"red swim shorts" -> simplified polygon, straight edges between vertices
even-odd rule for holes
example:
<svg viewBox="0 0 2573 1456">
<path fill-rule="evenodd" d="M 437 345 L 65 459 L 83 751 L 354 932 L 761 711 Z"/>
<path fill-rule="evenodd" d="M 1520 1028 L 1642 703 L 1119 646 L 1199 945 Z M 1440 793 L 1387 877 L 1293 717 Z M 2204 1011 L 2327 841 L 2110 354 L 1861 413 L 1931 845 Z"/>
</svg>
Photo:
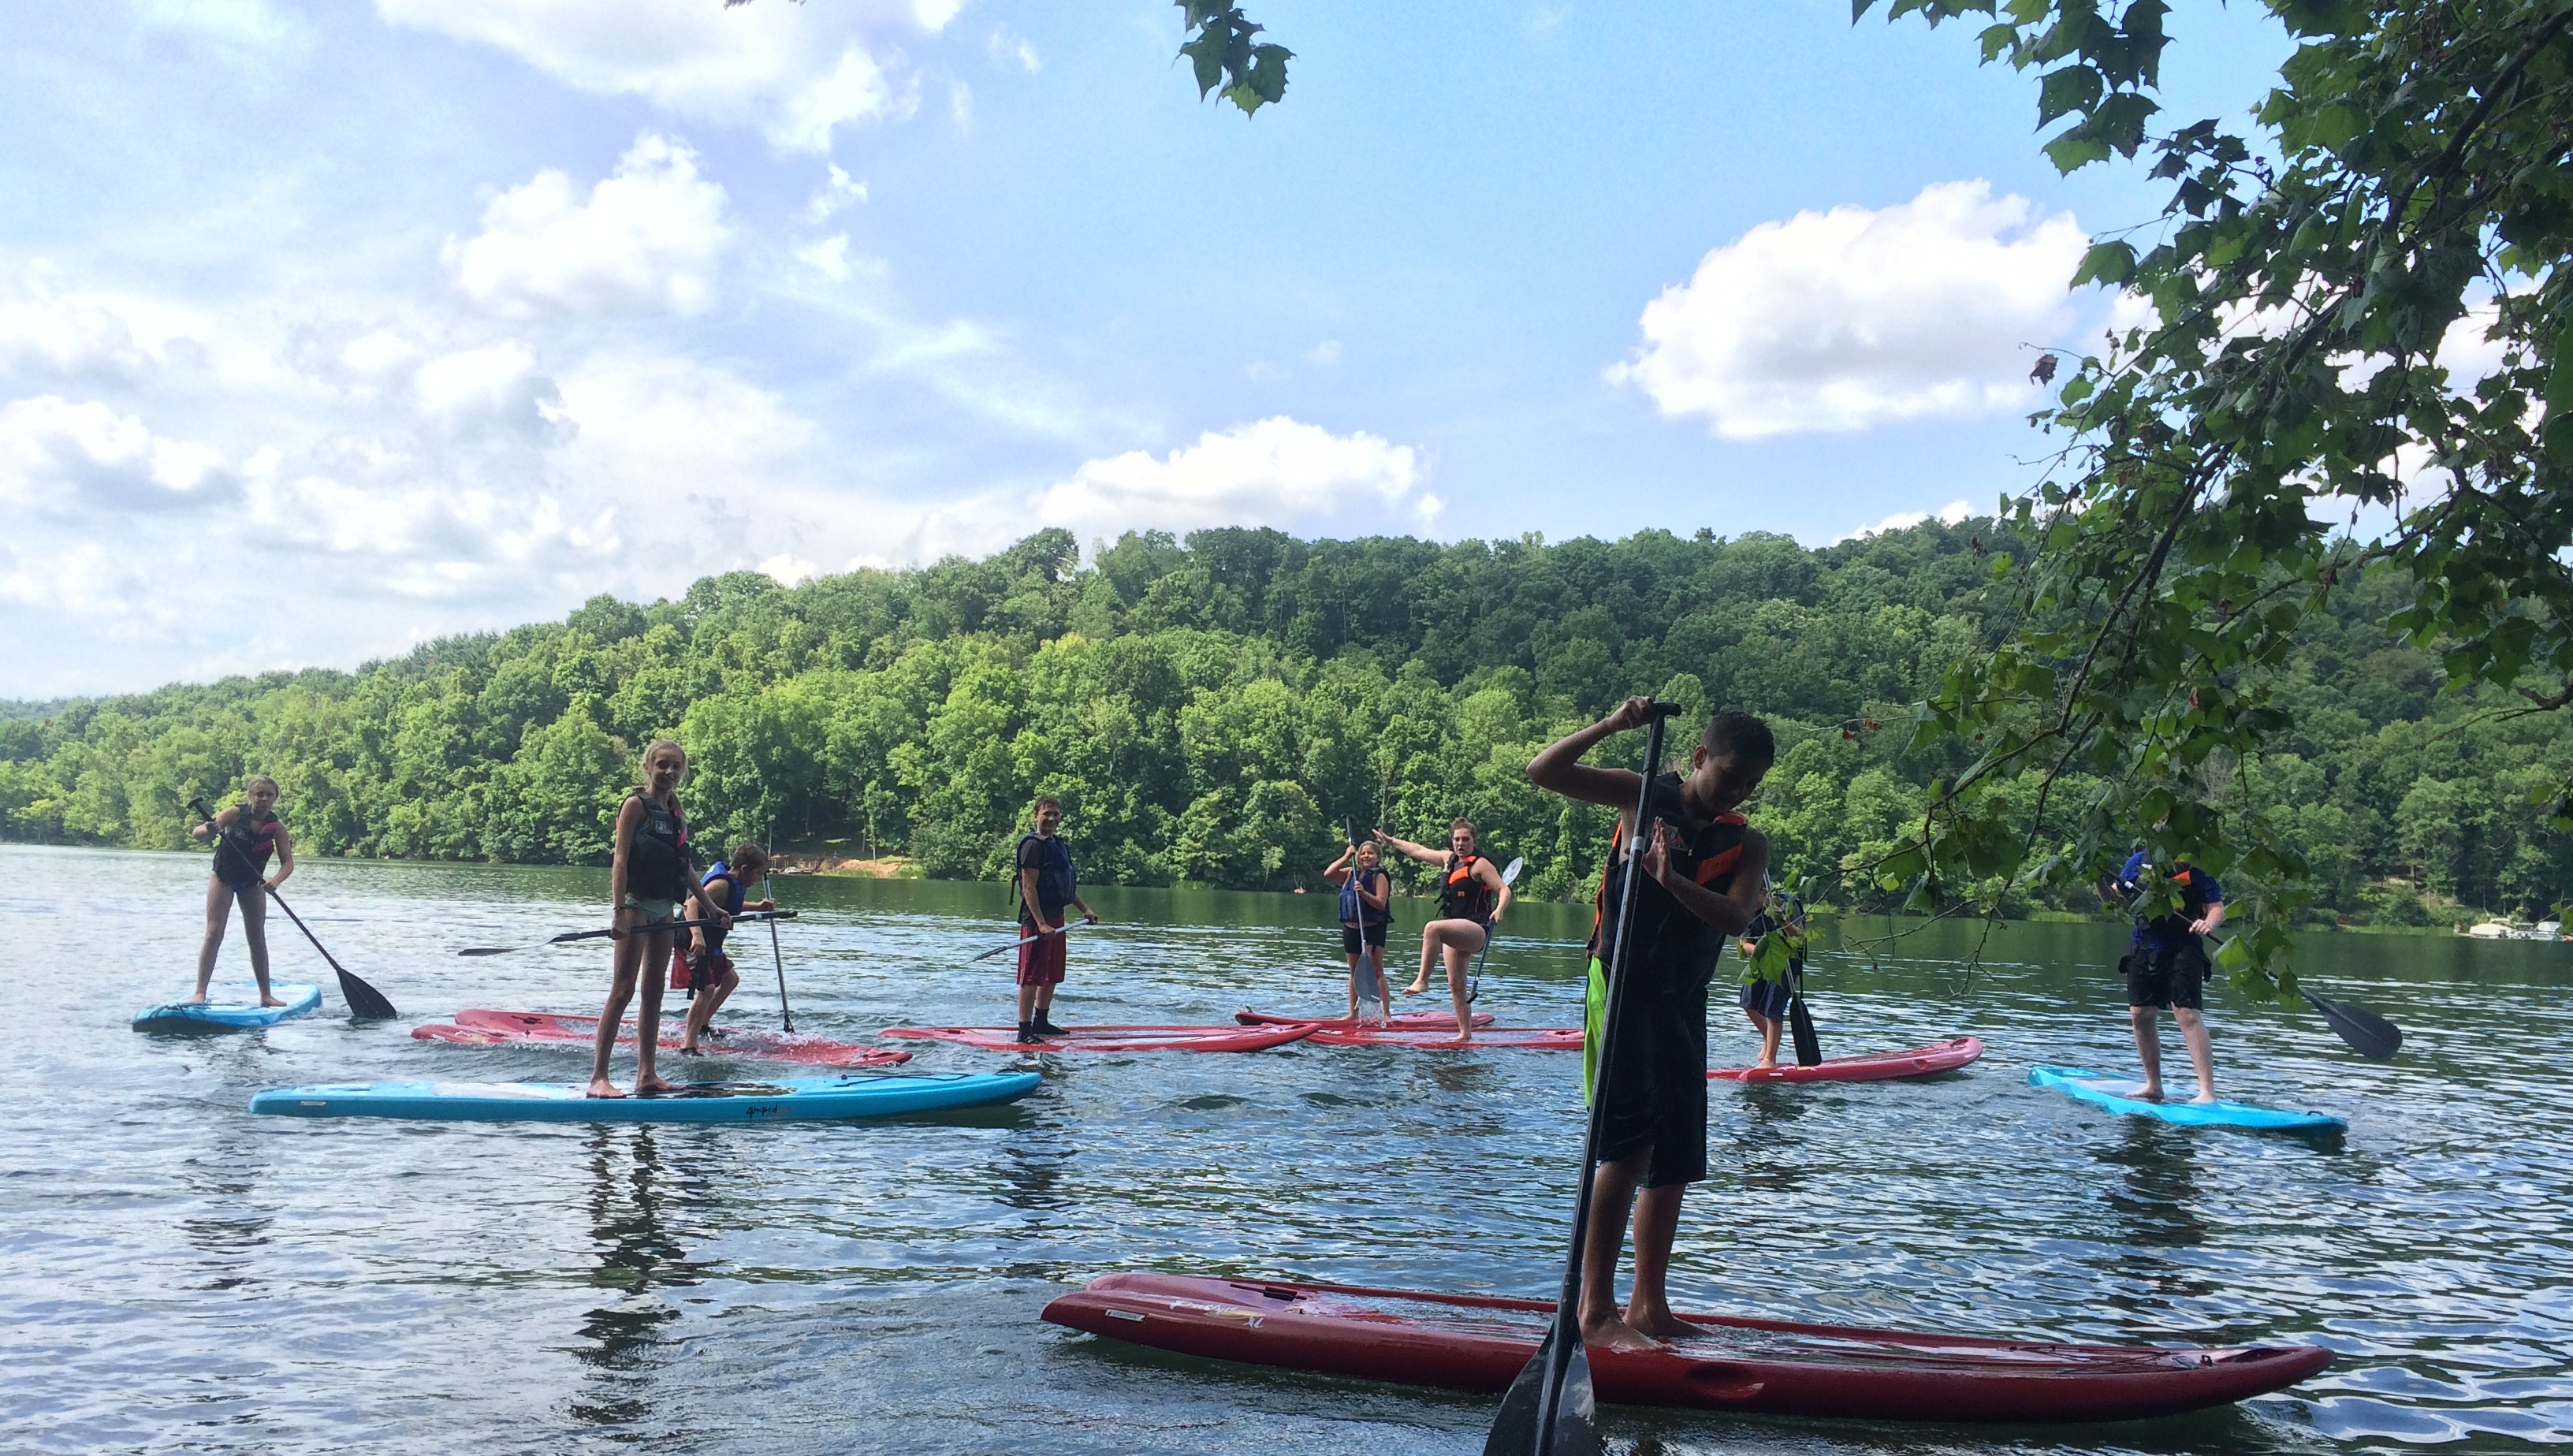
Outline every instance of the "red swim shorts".
<svg viewBox="0 0 2573 1456">
<path fill-rule="evenodd" d="M 1019 948 L 1017 982 L 1020 986 L 1049 986 L 1061 984 L 1065 978 L 1068 935 L 1059 932 L 1041 937 Z M 1034 927 L 1022 926 L 1023 933 L 1032 931 Z"/>
</svg>

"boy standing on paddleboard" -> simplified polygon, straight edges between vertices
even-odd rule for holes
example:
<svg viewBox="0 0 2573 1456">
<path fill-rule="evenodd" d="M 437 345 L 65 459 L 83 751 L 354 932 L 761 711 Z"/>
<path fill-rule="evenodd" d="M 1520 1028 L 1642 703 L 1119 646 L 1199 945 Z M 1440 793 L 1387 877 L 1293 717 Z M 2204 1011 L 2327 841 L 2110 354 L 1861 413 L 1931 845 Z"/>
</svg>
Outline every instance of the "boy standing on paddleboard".
<svg viewBox="0 0 2573 1456">
<path fill-rule="evenodd" d="M 1584 1237 L 1580 1324 L 1586 1344 L 1633 1349 L 1700 1333 L 1669 1310 L 1665 1281 L 1685 1186 L 1706 1176 L 1708 991 L 1726 939 L 1745 933 L 1762 907 L 1769 849 L 1737 811 L 1775 761 L 1774 735 L 1760 719 L 1734 710 L 1716 714 L 1703 733 L 1685 777 L 1655 768 L 1645 826 L 1627 823 L 1644 785 L 1633 771 L 1587 767 L 1579 760 L 1601 740 L 1649 722 L 1652 700 L 1634 696 L 1605 718 L 1547 747 L 1528 765 L 1528 778 L 1539 787 L 1580 801 L 1623 808 L 1604 869 L 1591 949 L 1585 1090 L 1605 1084 L 1590 1219 Z M 1640 871 L 1632 926 L 1615 980 L 1616 1045 L 1601 1046 L 1610 990 L 1603 961 L 1615 944 L 1623 876 Z M 1634 1224 L 1634 1281 L 1621 1318 L 1613 1280 L 1630 1215 Z"/>
<path fill-rule="evenodd" d="M 701 880 L 700 891 L 716 913 L 716 922 L 690 930 L 687 952 L 673 956 L 671 986 L 688 991 L 692 999 L 685 1019 L 681 1053 L 694 1056 L 701 1051 L 698 1045 L 713 1017 L 740 983 L 736 968 L 723 949 L 731 919 L 749 911 L 774 911 L 774 900 L 748 901 L 746 893 L 766 879 L 771 865 L 766 851 L 756 843 L 742 842 L 728 861 L 719 861 Z"/>
<path fill-rule="evenodd" d="M 2147 1100 L 2162 1098 L 2158 1031 L 2159 1011 L 2171 1009 L 2198 1081 L 2196 1103 L 2215 1102 L 2210 1039 L 2202 1015 L 2203 985 L 2210 967 L 2201 938 L 2221 925 L 2225 916 L 2221 886 L 2213 876 L 2190 867 L 2183 856 L 2162 882 L 2179 893 L 2179 909 L 2152 916 L 2138 914 L 2129 952 L 2120 964 L 2128 985 L 2131 1025 L 2145 1080 L 2136 1095 Z M 2113 899 L 2135 906 L 2150 857 L 2142 848 L 2133 854 L 2109 890 Z"/>
<path fill-rule="evenodd" d="M 1097 924 L 1098 917 L 1077 893 L 1077 874 L 1068 850 L 1056 834 L 1062 819 L 1061 803 L 1052 795 L 1041 795 L 1034 801 L 1031 832 L 1021 836 L 1014 859 L 1021 938 L 1029 942 L 1018 949 L 1018 1041 L 1031 1045 L 1065 1032 L 1048 1018 L 1055 989 L 1064 979 L 1066 967 L 1066 906 L 1078 907 L 1088 924 Z"/>
</svg>

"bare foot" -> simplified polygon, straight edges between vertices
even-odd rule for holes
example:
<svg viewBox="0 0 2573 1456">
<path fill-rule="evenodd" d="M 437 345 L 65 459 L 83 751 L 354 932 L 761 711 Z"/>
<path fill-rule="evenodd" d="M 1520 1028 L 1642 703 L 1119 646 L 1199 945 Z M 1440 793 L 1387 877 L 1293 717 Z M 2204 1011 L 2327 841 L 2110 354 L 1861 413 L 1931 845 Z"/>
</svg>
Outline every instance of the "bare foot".
<svg viewBox="0 0 2573 1456">
<path fill-rule="evenodd" d="M 2200 1091 L 2195 1096 L 2190 1099 L 2192 1104 L 2202 1105 L 2213 1104 L 2220 1099 L 2210 1088 Z"/>
<path fill-rule="evenodd" d="M 263 994 L 261 1005 L 266 1008 L 275 1008 L 289 1005 L 285 1001 L 274 996 Z"/>
<path fill-rule="evenodd" d="M 1645 1350 L 1659 1348 L 1659 1342 L 1620 1319 L 1611 1318 L 1594 1322 L 1588 1319 L 1582 1320 L 1582 1339 L 1585 1346 L 1610 1349 Z"/>
<path fill-rule="evenodd" d="M 1452 1039 L 1448 1045 L 1459 1047 L 1471 1045 L 1471 1031 L 1460 1031 L 1457 1036 Z"/>
<path fill-rule="evenodd" d="M 1422 994 L 1428 989 L 1425 980 L 1403 988 L 1400 994 L 1408 996 Z"/>
<path fill-rule="evenodd" d="M 676 1087 L 656 1075 L 637 1079 L 634 1091 L 639 1094 L 653 1094 L 673 1092 L 677 1091 Z"/>
<path fill-rule="evenodd" d="M 199 993 L 182 1001 L 179 1005 L 206 1005 L 209 997 L 204 993 Z"/>
<path fill-rule="evenodd" d="M 594 1098 L 619 1098 L 625 1095 L 606 1078 L 592 1079 L 585 1095 Z"/>
<path fill-rule="evenodd" d="M 700 1049 L 691 1043 L 684 1043 L 676 1050 L 679 1055 L 693 1057 L 701 1055 Z"/>
<path fill-rule="evenodd" d="M 1648 1336 L 1663 1339 L 1690 1339 L 1704 1336 L 1709 1332 L 1701 1327 L 1682 1320 L 1666 1309 L 1647 1314 L 1630 1307 L 1626 1313 L 1626 1325 Z"/>
<path fill-rule="evenodd" d="M 2163 1100 L 2163 1091 L 2158 1082 L 2144 1084 L 2129 1094 L 2140 1099 L 2156 1101 Z"/>
<path fill-rule="evenodd" d="M 1778 1064 L 1774 1057 L 1755 1061 L 1750 1067 L 1750 1071 L 1765 1072 L 1778 1070 Z"/>
</svg>

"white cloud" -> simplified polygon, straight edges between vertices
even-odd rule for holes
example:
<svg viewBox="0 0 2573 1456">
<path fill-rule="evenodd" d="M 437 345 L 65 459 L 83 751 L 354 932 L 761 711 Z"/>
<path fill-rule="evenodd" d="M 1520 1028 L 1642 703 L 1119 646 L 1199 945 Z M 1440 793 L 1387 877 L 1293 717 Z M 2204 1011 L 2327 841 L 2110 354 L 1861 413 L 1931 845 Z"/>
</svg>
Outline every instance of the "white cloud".
<svg viewBox="0 0 2573 1456">
<path fill-rule="evenodd" d="M 1338 340 L 1326 340 L 1305 351 L 1303 357 L 1308 363 L 1321 367 L 1335 366 L 1342 361 L 1343 347 Z"/>
<path fill-rule="evenodd" d="M 971 133 L 973 123 L 973 96 L 970 86 L 962 80 L 950 81 L 948 88 L 949 107 L 952 121 L 959 131 Z"/>
<path fill-rule="evenodd" d="M 1407 509 L 1425 525 L 1438 508 L 1434 497 L 1415 493 L 1421 475 L 1414 449 L 1363 431 L 1342 435 L 1281 415 L 1201 436 L 1197 443 L 1159 457 L 1140 450 L 1085 462 L 1069 478 L 1038 493 L 1034 513 L 1040 524 L 1069 526 L 1086 536 L 1149 528 L 1185 531 L 1219 525 L 1275 525 L 1353 512 Z"/>
<path fill-rule="evenodd" d="M 533 351 L 521 343 L 506 341 L 491 346 L 446 354 L 421 364 L 414 382 L 424 414 L 439 424 L 454 429 L 495 428 L 521 433 L 542 433 L 560 402 L 556 385 L 541 370 Z"/>
<path fill-rule="evenodd" d="M 521 315 L 544 309 L 586 314 L 662 310 L 693 315 L 709 304 L 716 261 L 731 233 L 723 219 L 724 190 L 700 177 L 692 150 L 647 132 L 625 153 L 615 172 L 580 199 L 566 174 L 550 169 L 494 198 L 484 211 L 482 233 L 461 245 L 450 240 L 445 252 L 466 295 L 501 312 Z"/>
<path fill-rule="evenodd" d="M 815 575 L 819 569 L 816 563 L 783 551 L 760 562 L 756 569 L 785 586 L 795 586 Z"/>
<path fill-rule="evenodd" d="M 0 368 L 65 379 L 136 381 L 159 361 L 139 337 L 133 322 L 108 300 L 59 290 L 43 270 L 32 270 L 17 288 L 0 289 Z"/>
<path fill-rule="evenodd" d="M 622 502 L 637 516 L 668 509 L 691 496 L 726 497 L 753 487 L 768 488 L 792 473 L 819 433 L 813 421 L 797 414 L 777 395 L 713 366 L 682 358 L 649 354 L 591 356 L 560 376 L 561 413 L 579 432 L 562 454 L 563 469 L 575 481 Z"/>
<path fill-rule="evenodd" d="M 805 223 L 818 226 L 849 207 L 866 202 L 868 195 L 867 184 L 852 179 L 847 172 L 835 164 L 828 166 L 826 179 L 808 199 L 803 215 Z"/>
<path fill-rule="evenodd" d="M 575 89 L 596 93 L 634 95 L 678 116 L 727 125 L 757 126 L 781 151 L 827 152 L 834 130 L 847 124 L 901 117 L 913 108 L 911 84 L 888 73 L 904 69 L 898 50 L 878 50 L 869 36 L 885 30 L 938 32 L 959 8 L 943 2 L 906 6 L 890 0 L 839 0 L 803 6 L 772 0 L 730 7 L 703 0 L 376 0 L 386 20 L 500 48 Z"/>
<path fill-rule="evenodd" d="M 1894 513 L 1874 525 L 1862 527 L 1838 539 L 1849 540 L 1913 528 L 1935 518 L 1944 524 L 1954 526 L 1968 520 L 1973 512 L 1968 502 L 1962 499 L 1950 503 L 1936 511 L 1911 511 Z"/>
<path fill-rule="evenodd" d="M 154 434 L 139 417 L 120 414 L 104 403 L 48 395 L 14 401 L 0 410 L 0 500 L 46 512 L 157 511 L 203 506 L 234 497 L 239 485 L 214 447 Z"/>
<path fill-rule="evenodd" d="M 1629 360 L 1606 370 L 1608 380 L 1642 388 L 1666 416 L 1701 415 L 1720 437 L 1746 439 L 1792 432 L 1861 430 L 1894 419 L 1971 416 L 2022 408 L 2031 397 L 2025 345 L 2056 338 L 2072 320 L 2067 284 L 2089 241 L 2071 215 L 2042 216 L 2034 204 L 2013 195 L 1994 200 L 1988 182 L 1933 184 L 1912 201 L 1877 211 L 1847 206 L 1762 225 L 1704 257 L 1689 283 L 1668 289 L 1641 314 L 1643 343 Z"/>
</svg>

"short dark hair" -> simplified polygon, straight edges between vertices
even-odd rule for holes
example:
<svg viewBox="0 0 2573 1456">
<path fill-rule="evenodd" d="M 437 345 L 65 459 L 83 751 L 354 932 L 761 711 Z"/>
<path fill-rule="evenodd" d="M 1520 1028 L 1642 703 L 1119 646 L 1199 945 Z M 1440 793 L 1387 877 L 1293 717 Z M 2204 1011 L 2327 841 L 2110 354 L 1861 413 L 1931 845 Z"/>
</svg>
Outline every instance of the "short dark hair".
<svg viewBox="0 0 2573 1456">
<path fill-rule="evenodd" d="M 747 873 L 766 871 L 771 866 L 771 858 L 764 848 L 755 843 L 743 842 L 736 847 L 729 863 L 733 869 Z"/>
<path fill-rule="evenodd" d="M 1701 738 L 1701 746 L 1712 756 L 1730 756 L 1766 765 L 1775 765 L 1776 745 L 1771 729 L 1761 718 L 1738 710 L 1723 710 L 1712 717 Z"/>
<path fill-rule="evenodd" d="M 1051 806 L 1060 811 L 1061 803 L 1058 797 L 1050 794 L 1044 794 L 1036 797 L 1033 801 L 1031 807 L 1031 814 Z"/>
</svg>

